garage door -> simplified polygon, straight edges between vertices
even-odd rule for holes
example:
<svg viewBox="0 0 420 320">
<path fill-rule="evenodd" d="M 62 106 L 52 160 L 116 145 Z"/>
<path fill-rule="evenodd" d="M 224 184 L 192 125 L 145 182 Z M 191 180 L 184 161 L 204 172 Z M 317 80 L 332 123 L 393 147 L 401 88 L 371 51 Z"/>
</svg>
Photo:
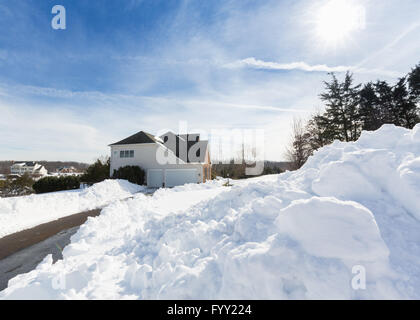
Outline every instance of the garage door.
<svg viewBox="0 0 420 320">
<path fill-rule="evenodd" d="M 157 188 L 159 188 L 163 186 L 163 170 L 159 169 L 150 169 L 148 170 L 147 183 L 148 187 Z"/>
<path fill-rule="evenodd" d="M 166 172 L 166 185 L 167 187 L 171 187 L 188 183 L 197 183 L 197 170 L 195 169 L 167 169 Z"/>
</svg>

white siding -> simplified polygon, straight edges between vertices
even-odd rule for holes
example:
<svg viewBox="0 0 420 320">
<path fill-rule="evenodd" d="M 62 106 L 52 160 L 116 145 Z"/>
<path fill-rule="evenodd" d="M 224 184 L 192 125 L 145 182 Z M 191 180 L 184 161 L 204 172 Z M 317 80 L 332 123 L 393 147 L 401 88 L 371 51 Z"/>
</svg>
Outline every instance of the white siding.
<svg viewBox="0 0 420 320">
<path fill-rule="evenodd" d="M 121 167 L 129 165 L 134 165 L 139 166 L 147 172 L 150 169 L 196 169 L 196 182 L 203 182 L 202 171 L 203 173 L 203 168 L 202 164 L 183 163 L 171 152 L 167 153 L 167 157 L 171 163 L 164 164 L 160 164 L 157 159 L 157 154 L 161 154 L 165 151 L 164 147 L 156 143 L 149 143 L 147 144 L 117 145 L 111 147 L 111 158 L 110 173 L 112 177 L 114 171 Z M 134 150 L 134 158 L 120 158 L 120 150 Z M 182 163 L 177 164 L 177 160 Z"/>
</svg>

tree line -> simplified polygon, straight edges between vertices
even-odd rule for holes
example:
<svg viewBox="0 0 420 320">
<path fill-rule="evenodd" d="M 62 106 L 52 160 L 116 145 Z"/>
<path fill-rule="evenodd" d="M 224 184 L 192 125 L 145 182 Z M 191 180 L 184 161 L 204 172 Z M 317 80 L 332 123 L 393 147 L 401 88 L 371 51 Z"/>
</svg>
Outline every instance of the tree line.
<svg viewBox="0 0 420 320">
<path fill-rule="evenodd" d="M 23 162 L 31 162 L 33 161 L 39 164 L 44 166 L 48 171 L 49 172 L 56 172 L 58 168 L 67 167 L 73 167 L 79 172 L 84 172 L 89 165 L 89 164 L 72 161 L 49 161 L 43 160 L 39 161 L 29 160 L 25 160 L 21 161 L 0 161 L 0 174 L 10 174 L 10 168 L 13 164 Z"/>
<path fill-rule="evenodd" d="M 91 185 L 109 179 L 123 179 L 133 183 L 141 185 L 145 184 L 145 171 L 138 166 L 125 166 L 113 171 L 113 176 L 110 176 L 110 157 L 102 156 L 92 164 L 88 166 L 83 175 L 48 176 L 37 179 L 27 173 L 16 178 L 7 177 L 6 179 L 0 181 L 0 197 L 5 197 L 27 195 L 34 192 L 38 194 L 58 191 L 79 189 L 82 183 L 85 185 Z"/>
<path fill-rule="evenodd" d="M 216 161 L 212 165 L 212 179 L 214 179 L 219 176 L 219 177 L 237 179 L 243 179 L 251 177 L 246 175 L 246 171 L 247 165 L 244 160 L 242 163 L 237 163 L 240 161 L 232 159 L 227 163 L 219 163 Z M 264 161 L 264 167 L 263 171 L 261 175 L 278 174 L 283 172 L 289 169 L 289 162 Z"/>
<path fill-rule="evenodd" d="M 353 74 L 347 72 L 343 81 L 338 80 L 334 73 L 330 73 L 331 81 L 324 81 L 325 89 L 319 96 L 325 107 L 325 111 L 316 113 L 307 122 L 300 119 L 294 119 L 292 131 L 292 141 L 286 152 L 286 157 L 291 163 L 292 170 L 300 168 L 314 151 L 336 140 L 345 141 L 356 141 L 363 130 L 371 131 L 376 130 L 384 124 L 392 124 L 411 129 L 420 121 L 420 64 L 418 64 L 405 76 L 399 78 L 395 84 L 391 85 L 385 81 L 379 80 L 362 84 L 354 84 Z"/>
</svg>

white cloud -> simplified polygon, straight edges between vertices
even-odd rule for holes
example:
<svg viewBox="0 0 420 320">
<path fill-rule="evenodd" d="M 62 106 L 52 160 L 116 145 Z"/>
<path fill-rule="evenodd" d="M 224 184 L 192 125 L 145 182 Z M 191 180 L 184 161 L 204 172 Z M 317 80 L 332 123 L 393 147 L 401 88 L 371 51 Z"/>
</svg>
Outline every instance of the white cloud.
<svg viewBox="0 0 420 320">
<path fill-rule="evenodd" d="M 401 26 L 407 26 L 408 21 L 388 23 L 389 10 L 369 10 L 366 31 L 355 35 L 355 39 L 339 50 L 316 50 L 317 43 L 311 35 L 311 28 L 303 24 L 300 13 L 309 10 L 311 1 L 305 0 L 294 3 L 271 0 L 254 7 L 229 1 L 220 6 L 217 22 L 211 25 L 202 22 L 200 15 L 195 15 L 197 6 L 187 1 L 164 25 L 169 34 L 157 39 L 154 46 L 146 51 L 135 47 L 135 41 L 129 40 L 131 50 L 125 50 L 128 46 L 123 43 L 113 50 L 110 64 L 117 66 L 111 77 L 116 86 L 69 86 L 80 88 L 93 88 L 92 91 L 75 91 L 45 87 L 10 85 L 0 86 L 0 96 L 14 112 L 0 114 L 0 135 L 0 158 L 18 157 L 11 148 L 21 146 L 28 157 L 56 159 L 60 158 L 91 161 L 94 156 L 109 152 L 106 145 L 142 129 L 156 133 L 162 127 L 177 129 L 178 121 L 187 121 L 192 126 L 208 131 L 215 127 L 265 129 L 269 143 L 266 149 L 269 159 L 280 159 L 284 145 L 288 139 L 292 117 L 307 114 L 321 105 L 317 95 L 323 90 L 322 81 L 328 79 L 326 72 L 354 71 L 356 82 L 364 82 L 378 78 L 390 81 L 408 71 L 406 64 L 414 65 L 413 58 L 418 54 L 418 42 L 412 41 L 403 47 L 414 34 L 414 26 L 401 34 Z M 416 11 L 415 0 L 406 0 L 414 3 L 412 11 L 407 4 L 394 3 L 405 14 Z M 68 52 L 72 62 L 87 63 L 92 59 Z M 256 72 L 254 69 L 278 71 L 287 70 L 296 72 Z M 78 143 L 81 147 L 77 154 L 68 152 L 72 147 L 76 151 Z M 381 0 L 371 0 L 377 2 L 372 7 L 382 8 Z M 133 0 L 128 6 L 140 4 L 142 0 Z M 369 60 L 366 64 L 357 64 L 365 58 Z"/>
<path fill-rule="evenodd" d="M 266 130 L 268 144 L 265 150 L 269 160 L 282 159 L 284 141 L 288 138 L 289 122 L 295 116 L 304 115 L 314 104 L 301 99 L 294 103 L 288 102 L 289 96 L 294 96 L 299 89 L 292 83 L 282 87 L 281 83 L 275 83 L 256 83 L 239 85 L 236 89 L 228 85 L 226 92 L 222 92 L 188 96 L 161 96 L 155 97 L 63 90 L 31 86 L 7 86 L 3 103 L 0 99 L 0 159 L 29 160 L 72 160 L 90 162 L 99 156 L 108 154 L 108 144 L 141 130 L 157 133 L 162 127 L 177 130 L 180 121 L 187 121 L 190 129 L 197 129 L 201 132 L 209 132 L 213 129 L 224 129 L 245 128 Z M 55 99 L 45 104 L 33 97 Z M 30 103 L 18 101 L 17 96 L 29 99 Z"/>
<path fill-rule="evenodd" d="M 108 153 L 107 144 L 110 140 L 107 132 L 97 128 L 84 121 L 82 117 L 78 117 L 76 112 L 72 113 L 71 111 L 63 109 L 57 110 L 50 110 L 44 109 L 39 106 L 36 109 L 31 106 L 19 105 L 7 105 L 0 102 L 0 113 L 3 115 L 0 118 L 0 160 L 67 160 L 86 161 L 91 162 L 97 157 Z"/>
<path fill-rule="evenodd" d="M 310 65 L 305 62 L 278 63 L 276 62 L 264 61 L 253 58 L 255 57 L 250 57 L 245 59 L 235 61 L 224 65 L 227 68 L 250 68 L 270 70 L 299 70 L 309 72 L 344 72 L 349 71 L 367 74 L 382 75 L 390 77 L 397 77 L 403 75 L 399 72 L 386 70 L 376 69 L 370 69 L 361 67 L 349 66 L 335 66 L 331 67 L 324 64 Z"/>
</svg>

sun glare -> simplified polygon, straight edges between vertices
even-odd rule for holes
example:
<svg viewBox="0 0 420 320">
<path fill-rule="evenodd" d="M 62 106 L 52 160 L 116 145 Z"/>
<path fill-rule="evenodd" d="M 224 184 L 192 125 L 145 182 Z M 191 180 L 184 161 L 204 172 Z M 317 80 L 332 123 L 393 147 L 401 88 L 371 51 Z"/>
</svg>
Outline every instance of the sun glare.
<svg viewBox="0 0 420 320">
<path fill-rule="evenodd" d="M 315 22 L 316 29 L 315 30 L 318 38 L 328 45 L 336 45 L 341 42 L 344 42 L 354 31 L 364 29 L 365 25 L 365 10 L 363 6 L 355 3 L 354 1 L 344 0 L 329 0 L 319 8 L 316 13 Z"/>
</svg>

